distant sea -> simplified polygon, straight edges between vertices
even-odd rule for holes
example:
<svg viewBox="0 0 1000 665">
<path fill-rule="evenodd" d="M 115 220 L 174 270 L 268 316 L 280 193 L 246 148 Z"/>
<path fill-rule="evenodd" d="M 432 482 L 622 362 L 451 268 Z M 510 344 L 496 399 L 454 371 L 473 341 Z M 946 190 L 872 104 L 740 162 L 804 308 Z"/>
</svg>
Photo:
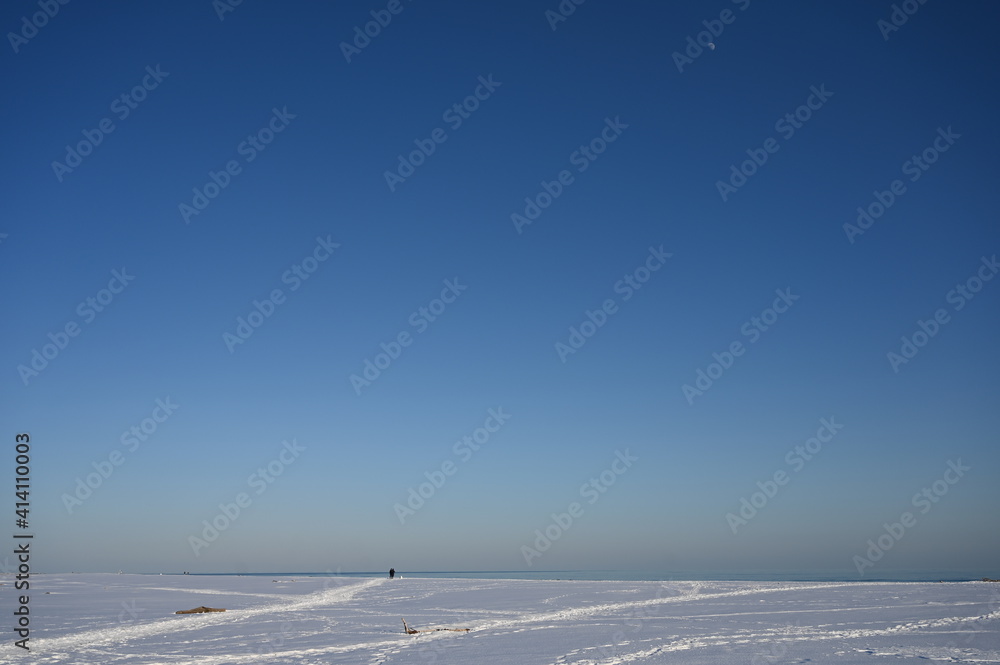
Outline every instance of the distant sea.
<svg viewBox="0 0 1000 665">
<path fill-rule="evenodd" d="M 781 571 L 745 571 L 679 572 L 588 570 L 521 571 L 414 571 L 398 570 L 396 576 L 418 578 L 505 579 L 534 580 L 641 581 L 741 581 L 758 582 L 773 581 L 832 582 L 948 582 L 977 581 L 985 577 L 997 577 L 998 571 L 981 573 L 925 570 L 897 571 L 886 571 L 878 575 L 851 575 L 842 570 L 797 572 Z M 334 577 L 359 578 L 388 577 L 387 571 L 371 572 L 323 572 L 215 573 L 191 573 L 195 575 L 237 575 L 267 577 Z"/>
</svg>

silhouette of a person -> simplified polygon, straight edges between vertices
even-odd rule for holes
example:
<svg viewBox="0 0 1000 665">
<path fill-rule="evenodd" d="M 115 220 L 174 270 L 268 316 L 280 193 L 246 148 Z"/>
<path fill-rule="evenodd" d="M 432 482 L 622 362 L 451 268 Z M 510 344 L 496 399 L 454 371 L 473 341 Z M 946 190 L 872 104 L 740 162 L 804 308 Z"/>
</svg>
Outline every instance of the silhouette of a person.
<svg viewBox="0 0 1000 665">
<path fill-rule="evenodd" d="M 394 568 L 390 568 L 389 573 L 389 578 L 392 579 L 394 578 L 395 572 Z"/>
</svg>

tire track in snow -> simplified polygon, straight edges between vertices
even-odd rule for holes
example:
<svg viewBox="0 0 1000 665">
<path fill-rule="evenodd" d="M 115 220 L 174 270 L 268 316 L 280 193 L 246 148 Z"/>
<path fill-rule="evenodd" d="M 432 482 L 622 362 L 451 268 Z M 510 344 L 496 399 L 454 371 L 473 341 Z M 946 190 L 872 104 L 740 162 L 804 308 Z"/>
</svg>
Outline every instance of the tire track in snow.
<svg viewBox="0 0 1000 665">
<path fill-rule="evenodd" d="M 383 579 L 373 579 L 353 586 L 315 592 L 292 602 L 281 601 L 229 612 L 200 615 L 196 618 L 185 616 L 172 616 L 139 625 L 123 626 L 93 630 L 57 638 L 40 639 L 32 648 L 50 658 L 60 652 L 68 652 L 83 646 L 90 647 L 111 642 L 122 642 L 169 633 L 200 630 L 206 627 L 237 622 L 254 616 L 306 610 L 326 605 L 350 601 L 359 593 L 387 582 Z"/>
<path fill-rule="evenodd" d="M 666 644 L 654 648 L 616 655 L 612 658 L 568 660 L 569 654 L 554 661 L 553 665 L 616 665 L 643 660 L 659 653 L 681 652 L 695 649 L 728 646 L 742 646 L 774 641 L 792 642 L 830 640 L 854 640 L 865 638 L 893 636 L 916 633 L 929 629 L 940 628 L 958 624 L 975 623 L 979 624 L 989 621 L 1000 621 L 1000 610 L 974 617 L 945 617 L 907 622 L 881 628 L 866 629 L 824 630 L 809 626 L 786 626 L 773 628 L 758 632 L 742 631 L 726 634 L 693 636 L 675 639 Z M 996 652 L 979 652 L 982 658 L 971 662 L 1000 662 L 1000 655 Z M 618 649 L 625 645 L 617 644 Z"/>
<path fill-rule="evenodd" d="M 699 593 L 703 588 L 702 584 L 686 589 L 684 595 L 650 599 L 609 603 L 537 613 L 527 613 L 504 619 L 491 620 L 472 626 L 468 635 L 474 639 L 477 632 L 499 629 L 512 629 L 513 634 L 528 629 L 527 624 L 543 622 L 558 622 L 573 619 L 578 620 L 592 615 L 652 606 L 683 602 L 713 600 L 765 593 L 790 592 L 851 586 L 851 583 L 825 583 L 820 585 L 796 586 L 753 587 L 715 593 Z M 383 649 L 372 662 L 381 664 L 390 656 L 395 656 L 409 648 L 424 644 L 428 638 L 442 639 L 444 634 L 430 634 L 421 640 L 390 641 L 384 644 Z M 660 646 L 632 654 L 622 654 L 614 660 L 596 661 L 582 661 L 582 663 L 605 663 L 613 665 L 641 660 L 670 649 Z M 710 646 L 708 642 L 701 644 L 696 637 L 690 644 L 675 650 L 685 650 L 702 646 Z M 282 653 L 282 655 L 306 655 L 302 652 Z M 308 655 L 321 655 L 314 651 Z M 210 665 L 207 660 L 202 665 Z M 342 651 L 343 647 L 335 650 Z"/>
<path fill-rule="evenodd" d="M 218 589 L 200 589 L 176 587 L 135 587 L 123 586 L 118 589 L 126 590 L 131 593 L 137 593 L 141 591 L 156 591 L 171 592 L 191 594 L 191 593 L 209 595 L 240 596 L 267 598 L 272 600 L 279 599 L 295 600 L 304 598 L 305 594 L 283 594 L 263 592 L 251 592 L 229 591 Z"/>
<path fill-rule="evenodd" d="M 577 660 L 569 660 L 581 652 L 602 648 L 596 645 L 557 658 L 552 665 L 623 665 L 640 662 L 658 655 L 723 646 L 744 646 L 772 640 L 799 641 L 854 639 L 864 637 L 896 635 L 965 622 L 1000 619 L 1000 611 L 977 617 L 946 617 L 906 623 L 880 629 L 824 631 L 811 627 L 782 626 L 757 632 L 739 631 L 735 633 L 686 637 L 672 640 L 668 643 L 595 659 L 587 657 Z M 426 645 L 430 642 L 454 637 L 442 633 L 422 635 L 416 639 L 410 636 L 346 645 L 284 651 L 277 654 L 261 655 L 210 655 L 191 657 L 185 660 L 186 665 L 251 665 L 279 657 L 283 659 L 312 658 L 362 651 L 369 665 L 380 665 L 412 648 Z M 649 600 L 573 609 L 575 616 L 606 607 L 632 607 L 638 604 L 650 604 Z M 970 662 L 997 662 L 996 653 L 981 652 L 984 657 Z M 700 598 L 709 599 L 748 594 L 728 593 L 706 594 Z M 176 661 L 161 661 L 147 665 L 176 665 Z M 566 613 L 554 612 L 529 616 L 536 617 L 547 617 Z M 785 587 L 770 589 L 766 591 L 792 590 Z M 817 588 L 829 588 L 837 585 L 825 585 Z M 627 644 L 617 644 L 620 649 Z M 513 619 L 507 623 L 513 626 Z M 656 601 L 672 600 L 664 598 Z"/>
<path fill-rule="evenodd" d="M 906 621 L 882 628 L 827 630 L 812 626 L 783 626 L 757 631 L 743 630 L 727 633 L 676 638 L 662 645 L 609 657 L 570 659 L 582 651 L 571 652 L 556 659 L 552 665 L 617 665 L 644 660 L 655 655 L 705 648 L 752 645 L 764 641 L 783 641 L 852 640 L 917 633 L 927 630 L 971 623 L 979 625 L 992 621 L 1000 621 L 1000 610 L 973 617 L 941 617 L 930 619 Z M 496 627 L 513 627 L 527 623 L 547 621 L 554 622 L 570 619 L 579 619 L 592 614 L 675 603 L 788 591 L 822 590 L 852 586 L 853 583 L 826 583 L 818 585 L 762 587 L 715 593 L 698 594 L 590 606 L 544 613 L 528 614 L 482 624 L 473 631 Z M 836 611 L 848 611 L 854 608 L 832 608 Z M 987 662 L 1000 662 L 1000 658 L 991 658 Z M 620 649 L 626 644 L 616 644 L 616 648 Z M 696 615 L 700 617 L 724 615 Z"/>
<path fill-rule="evenodd" d="M 558 621 L 582 618 L 591 615 L 660 605 L 727 598 L 766 593 L 792 592 L 821 589 L 825 590 L 849 585 L 852 583 L 831 583 L 822 585 L 789 587 L 783 586 L 769 587 L 758 587 L 715 593 L 693 594 L 641 600 L 617 602 L 539 613 L 526 613 L 519 616 L 487 622 L 477 627 L 473 627 L 472 632 L 487 629 L 512 627 L 526 624 L 545 621 Z"/>
</svg>

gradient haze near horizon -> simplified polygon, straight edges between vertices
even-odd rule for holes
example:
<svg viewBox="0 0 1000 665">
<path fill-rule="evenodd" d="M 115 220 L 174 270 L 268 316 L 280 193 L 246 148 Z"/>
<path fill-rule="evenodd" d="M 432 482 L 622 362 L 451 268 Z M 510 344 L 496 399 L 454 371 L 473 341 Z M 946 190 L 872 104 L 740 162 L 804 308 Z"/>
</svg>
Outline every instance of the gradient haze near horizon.
<svg viewBox="0 0 1000 665">
<path fill-rule="evenodd" d="M 546 16 L 559 2 L 409 3 L 348 63 L 340 47 L 387 2 L 240 4 L 222 16 L 207 0 L 159 4 L 69 2 L 17 51 L 5 44 L 6 196 L 0 249 L 6 316 L 1 393 L 8 478 L 13 475 L 13 433 L 31 432 L 34 571 L 194 572 L 404 570 L 839 570 L 858 577 L 853 560 L 906 511 L 917 521 L 864 575 L 919 568 L 1000 575 L 997 324 L 1000 280 L 986 281 L 972 300 L 948 298 L 997 252 L 997 7 L 991 3 L 926 2 L 885 40 L 877 24 L 893 13 L 891 2 L 584 2 L 553 30 Z M 349 380 L 403 331 L 413 342 L 359 395 Z M 438 128 L 448 137 L 392 192 L 383 175 Z M 116 126 L 61 182 L 51 167 L 104 118 Z M 241 169 L 189 224 L 178 210 L 231 159 Z M 197 557 L 189 541 L 243 491 L 252 501 Z M 949 318 L 898 372 L 886 358 L 941 308 Z M 907 188 L 853 243 L 844 228 L 898 178 Z M 725 201 L 716 186 L 771 137 L 779 148 Z M 734 534 L 727 517 L 780 470 L 790 479 Z M 583 512 L 529 567 L 522 550 L 575 501 Z M 610 298 L 613 314 L 565 363 L 555 348 Z M 565 168 L 574 178 L 529 226 L 510 220 Z M 73 321 L 80 330 L 37 375 L 24 380 L 18 368 Z M 679 73 L 674 56 L 725 9 L 735 18 Z M 682 390 L 736 341 L 745 349 L 707 390 L 689 400 Z M 395 506 L 450 461 L 455 472 L 402 524 Z M 286 297 L 243 344 L 224 340 L 276 288 Z M 64 497 L 116 451 L 124 461 L 70 512 Z M 923 513 L 912 499 L 958 462 L 971 468 Z M 318 237 L 339 245 L 297 289 L 284 273 L 313 253 Z M 167 399 L 178 407 L 133 451 L 121 439 Z M 775 302 L 777 289 L 798 297 L 755 341 L 741 329 Z M 147 77 L 147 67 L 167 74 L 124 119 L 111 104 Z M 915 182 L 903 164 L 935 143 L 940 131 L 959 135 Z M 629 299 L 617 284 L 661 248 L 670 256 Z M 790 137 L 775 125 L 816 91 L 832 93 Z M 78 309 L 124 268 L 134 279 L 99 313 Z M 276 108 L 287 125 L 250 162 L 239 144 L 269 124 Z M 484 425 L 492 408 L 510 416 L 477 451 L 454 444 Z M 493 89 L 456 129 L 444 112 L 476 91 L 482 77 Z M 808 460 L 791 451 L 816 434 L 823 418 L 844 426 Z M 414 314 L 441 295 L 448 279 L 465 287 L 433 322 Z M 612 467 L 618 452 L 635 458 L 603 493 L 580 488 Z M 618 119 L 618 135 L 593 162 L 573 155 Z M 17 31 L 39 4 L 19 1 L 3 9 L 3 32 Z M 294 439 L 274 482 L 253 483 Z"/>
</svg>

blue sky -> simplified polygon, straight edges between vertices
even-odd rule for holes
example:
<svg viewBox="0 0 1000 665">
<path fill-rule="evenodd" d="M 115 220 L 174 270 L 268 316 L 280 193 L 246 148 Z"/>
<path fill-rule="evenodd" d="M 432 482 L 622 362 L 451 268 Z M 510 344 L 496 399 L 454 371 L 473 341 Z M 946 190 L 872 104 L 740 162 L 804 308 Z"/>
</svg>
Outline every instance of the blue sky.
<svg viewBox="0 0 1000 665">
<path fill-rule="evenodd" d="M 557 22 L 558 3 L 261 3 L 248 0 L 223 13 L 204 2 L 65 4 L 46 22 L 37 3 L 16 1 L 2 11 L 7 38 L 2 269 L 5 305 L 3 431 L 32 434 L 31 521 L 38 569 L 159 571 L 624 569 L 629 570 L 832 570 L 872 577 L 918 568 L 996 575 L 998 383 L 995 186 L 997 165 L 995 5 L 925 3 L 891 31 L 892 3 L 586 2 Z M 942 322 L 905 364 L 890 359 L 939 309 Z M 862 234 L 844 229 L 880 197 L 886 202 L 893 201 Z M 379 16 L 386 25 L 347 58 L 341 45 Z M 908 511 L 914 518 L 881 552 L 866 553 Z M 526 212 L 526 197 L 546 206 L 529 225 L 511 219 Z M 842 426 L 816 451 L 822 418 Z M 713 46 L 678 57 L 708 29 Z M 240 317 L 260 324 L 236 344 Z M 364 386 L 366 360 L 386 368 Z M 736 523 L 743 498 L 761 506 Z M 573 328 L 591 334 L 568 354 Z M 784 472 L 769 498 L 757 486 Z M 397 168 L 422 144 L 412 173 Z M 90 153 L 67 163 L 67 147 Z M 926 169 L 907 162 L 926 153 Z"/>
</svg>

